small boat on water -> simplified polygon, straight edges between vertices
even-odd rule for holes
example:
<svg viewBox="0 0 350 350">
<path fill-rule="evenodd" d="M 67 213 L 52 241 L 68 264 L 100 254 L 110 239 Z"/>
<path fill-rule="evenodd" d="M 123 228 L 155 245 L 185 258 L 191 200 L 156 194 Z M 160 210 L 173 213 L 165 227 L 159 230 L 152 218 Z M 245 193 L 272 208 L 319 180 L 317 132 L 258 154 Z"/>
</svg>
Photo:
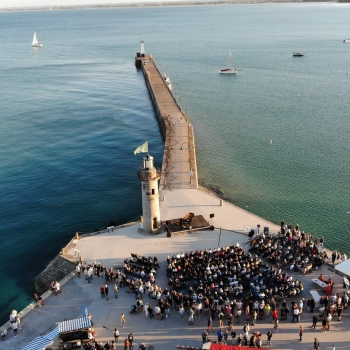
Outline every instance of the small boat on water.
<svg viewBox="0 0 350 350">
<path fill-rule="evenodd" d="M 350 43 L 350 39 L 344 39 L 343 42 L 346 43 Z"/>
<path fill-rule="evenodd" d="M 299 52 L 293 52 L 293 57 L 302 57 L 307 55 L 303 52 L 302 47 L 301 45 L 300 50 Z"/>
<path fill-rule="evenodd" d="M 32 47 L 41 47 L 44 45 L 37 40 L 36 32 L 34 32 L 33 40 L 32 43 Z"/>
<path fill-rule="evenodd" d="M 230 51 L 228 59 L 228 68 L 221 69 L 219 73 L 222 74 L 237 74 L 238 72 L 238 70 L 237 69 L 233 69 L 232 66 L 232 55 L 231 51 Z"/>
</svg>

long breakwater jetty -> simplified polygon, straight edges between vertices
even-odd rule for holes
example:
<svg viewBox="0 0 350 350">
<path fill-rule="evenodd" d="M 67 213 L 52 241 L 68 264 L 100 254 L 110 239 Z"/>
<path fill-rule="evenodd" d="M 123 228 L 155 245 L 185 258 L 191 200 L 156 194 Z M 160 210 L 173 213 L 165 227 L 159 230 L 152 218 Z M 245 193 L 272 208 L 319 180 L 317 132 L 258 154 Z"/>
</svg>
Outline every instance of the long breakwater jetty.
<svg viewBox="0 0 350 350">
<path fill-rule="evenodd" d="M 184 189 L 193 189 L 198 188 L 198 180 L 194 134 L 192 125 L 171 91 L 166 77 L 160 72 L 153 59 L 152 55 L 146 56 L 142 51 L 136 55 L 135 63 L 138 68 L 142 70 L 151 98 L 153 102 L 160 129 L 165 142 L 159 190 L 161 194 L 163 190 Z"/>
</svg>

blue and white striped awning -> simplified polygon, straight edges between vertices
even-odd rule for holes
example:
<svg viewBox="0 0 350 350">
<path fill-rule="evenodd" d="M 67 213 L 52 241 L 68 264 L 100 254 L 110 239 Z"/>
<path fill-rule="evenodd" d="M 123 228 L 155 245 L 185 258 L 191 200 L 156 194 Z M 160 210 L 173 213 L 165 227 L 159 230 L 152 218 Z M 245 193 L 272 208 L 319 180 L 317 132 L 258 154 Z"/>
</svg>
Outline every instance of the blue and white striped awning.
<svg viewBox="0 0 350 350">
<path fill-rule="evenodd" d="M 50 340 L 45 338 L 41 336 L 40 336 L 36 338 L 24 347 L 23 346 L 22 350 L 44 350 L 50 345 L 53 343 L 53 340 Z"/>
<path fill-rule="evenodd" d="M 53 343 L 53 339 L 57 336 L 59 332 L 59 328 L 57 326 L 55 329 L 44 335 L 39 336 L 37 337 L 28 344 L 21 349 L 24 350 L 40 350 L 44 349 Z"/>
<path fill-rule="evenodd" d="M 71 320 L 67 320 L 62 322 L 58 322 L 59 333 L 69 332 L 70 331 L 82 329 L 90 327 L 91 325 L 90 319 L 87 317 L 81 317 L 83 318 L 79 318 Z"/>
<path fill-rule="evenodd" d="M 47 333 L 43 335 L 40 335 L 43 337 L 49 340 L 53 340 L 59 333 L 59 327 L 55 327 L 54 329 Z"/>
</svg>

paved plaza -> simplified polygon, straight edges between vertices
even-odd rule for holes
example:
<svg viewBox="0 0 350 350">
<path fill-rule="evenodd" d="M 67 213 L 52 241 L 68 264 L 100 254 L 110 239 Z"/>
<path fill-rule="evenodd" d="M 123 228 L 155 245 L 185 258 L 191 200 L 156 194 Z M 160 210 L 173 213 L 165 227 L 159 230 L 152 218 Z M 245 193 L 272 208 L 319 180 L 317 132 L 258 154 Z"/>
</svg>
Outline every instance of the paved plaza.
<svg viewBox="0 0 350 350">
<path fill-rule="evenodd" d="M 187 318 L 181 321 L 176 310 L 171 310 L 170 317 L 162 321 L 146 318 L 144 314 L 130 315 L 130 306 L 136 302 L 133 294 L 129 294 L 122 288 L 119 294 L 119 298 L 114 298 L 113 292 L 108 301 L 101 298 L 99 291 L 100 284 L 104 284 L 104 278 L 95 277 L 90 285 L 83 277 L 73 276 L 67 283 L 62 286 L 62 293 L 56 296 L 51 294 L 45 301 L 45 306 L 41 308 L 37 307 L 22 319 L 22 327 L 18 336 L 14 337 L 11 330 L 7 340 L 0 342 L 0 350 L 20 349 L 35 337 L 43 333 L 57 322 L 82 316 L 82 306 L 86 305 L 93 318 L 94 326 L 97 340 L 103 343 L 113 340 L 113 328 L 118 327 L 121 341 L 130 333 L 134 334 L 136 349 L 140 342 L 145 342 L 149 349 L 176 349 L 176 345 L 183 345 L 201 347 L 201 335 L 207 324 L 207 319 L 204 315 L 199 319 L 195 319 L 194 325 L 189 325 Z M 224 246 L 232 242 L 241 244 L 245 249 L 249 248 L 248 237 L 242 234 L 225 231 L 216 230 L 174 235 L 170 239 L 164 234 L 153 236 L 142 235 L 138 231 L 139 225 L 133 225 L 109 233 L 83 238 L 79 242 L 77 246 L 86 260 L 95 260 L 109 267 L 116 263 L 115 255 L 121 258 L 128 258 L 132 252 L 147 256 L 157 256 L 161 264 L 161 268 L 157 272 L 156 284 L 164 288 L 167 287 L 166 266 L 166 257 L 181 252 L 188 252 L 192 250 L 217 247 L 220 238 L 220 246 Z M 306 312 L 301 317 L 301 323 L 305 328 L 305 333 L 301 344 L 298 339 L 299 324 L 291 323 L 291 315 L 287 321 L 281 321 L 279 333 L 274 333 L 271 348 L 278 349 L 301 349 L 310 350 L 315 336 L 320 340 L 321 350 L 330 349 L 332 345 L 336 343 L 336 349 L 350 349 L 349 317 L 349 313 L 346 309 L 341 322 L 334 321 L 330 330 L 325 333 L 321 333 L 321 325 L 315 332 L 311 328 L 311 314 Z M 306 276 L 299 274 L 294 274 L 294 278 L 302 281 L 306 287 L 301 297 L 310 297 L 309 290 L 313 288 L 311 279 L 318 276 L 322 270 L 326 278 L 330 276 L 335 279 L 335 291 L 344 292 L 341 276 L 333 276 L 333 270 L 326 265 L 322 269 Z M 271 317 L 257 322 L 256 327 L 252 327 L 251 331 L 261 331 L 263 335 L 263 344 L 266 345 L 266 334 L 268 330 L 272 330 Z M 243 333 L 243 323 L 239 324 L 233 323 L 237 334 Z M 126 323 L 124 329 L 120 323 L 120 313 L 126 313 Z M 152 302 L 146 294 L 143 302 Z M 216 333 L 211 333 L 209 338 L 216 339 Z M 218 328 L 217 320 L 214 320 L 214 330 Z M 116 349 L 124 349 L 120 341 Z"/>
</svg>

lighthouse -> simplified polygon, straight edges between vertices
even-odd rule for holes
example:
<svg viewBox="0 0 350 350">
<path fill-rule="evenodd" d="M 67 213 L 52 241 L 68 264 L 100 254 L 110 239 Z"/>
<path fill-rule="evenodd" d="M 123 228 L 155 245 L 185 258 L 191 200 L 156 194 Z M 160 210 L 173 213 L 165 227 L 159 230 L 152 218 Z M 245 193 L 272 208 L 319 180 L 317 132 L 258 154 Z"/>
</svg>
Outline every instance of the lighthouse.
<svg viewBox="0 0 350 350">
<path fill-rule="evenodd" d="M 141 181 L 142 198 L 143 220 L 143 226 L 144 232 L 150 233 L 160 228 L 160 213 L 159 204 L 158 181 L 160 178 L 160 170 L 155 168 L 153 164 L 154 158 L 148 154 L 143 158 L 143 166 L 138 171 L 138 177 Z"/>
</svg>

